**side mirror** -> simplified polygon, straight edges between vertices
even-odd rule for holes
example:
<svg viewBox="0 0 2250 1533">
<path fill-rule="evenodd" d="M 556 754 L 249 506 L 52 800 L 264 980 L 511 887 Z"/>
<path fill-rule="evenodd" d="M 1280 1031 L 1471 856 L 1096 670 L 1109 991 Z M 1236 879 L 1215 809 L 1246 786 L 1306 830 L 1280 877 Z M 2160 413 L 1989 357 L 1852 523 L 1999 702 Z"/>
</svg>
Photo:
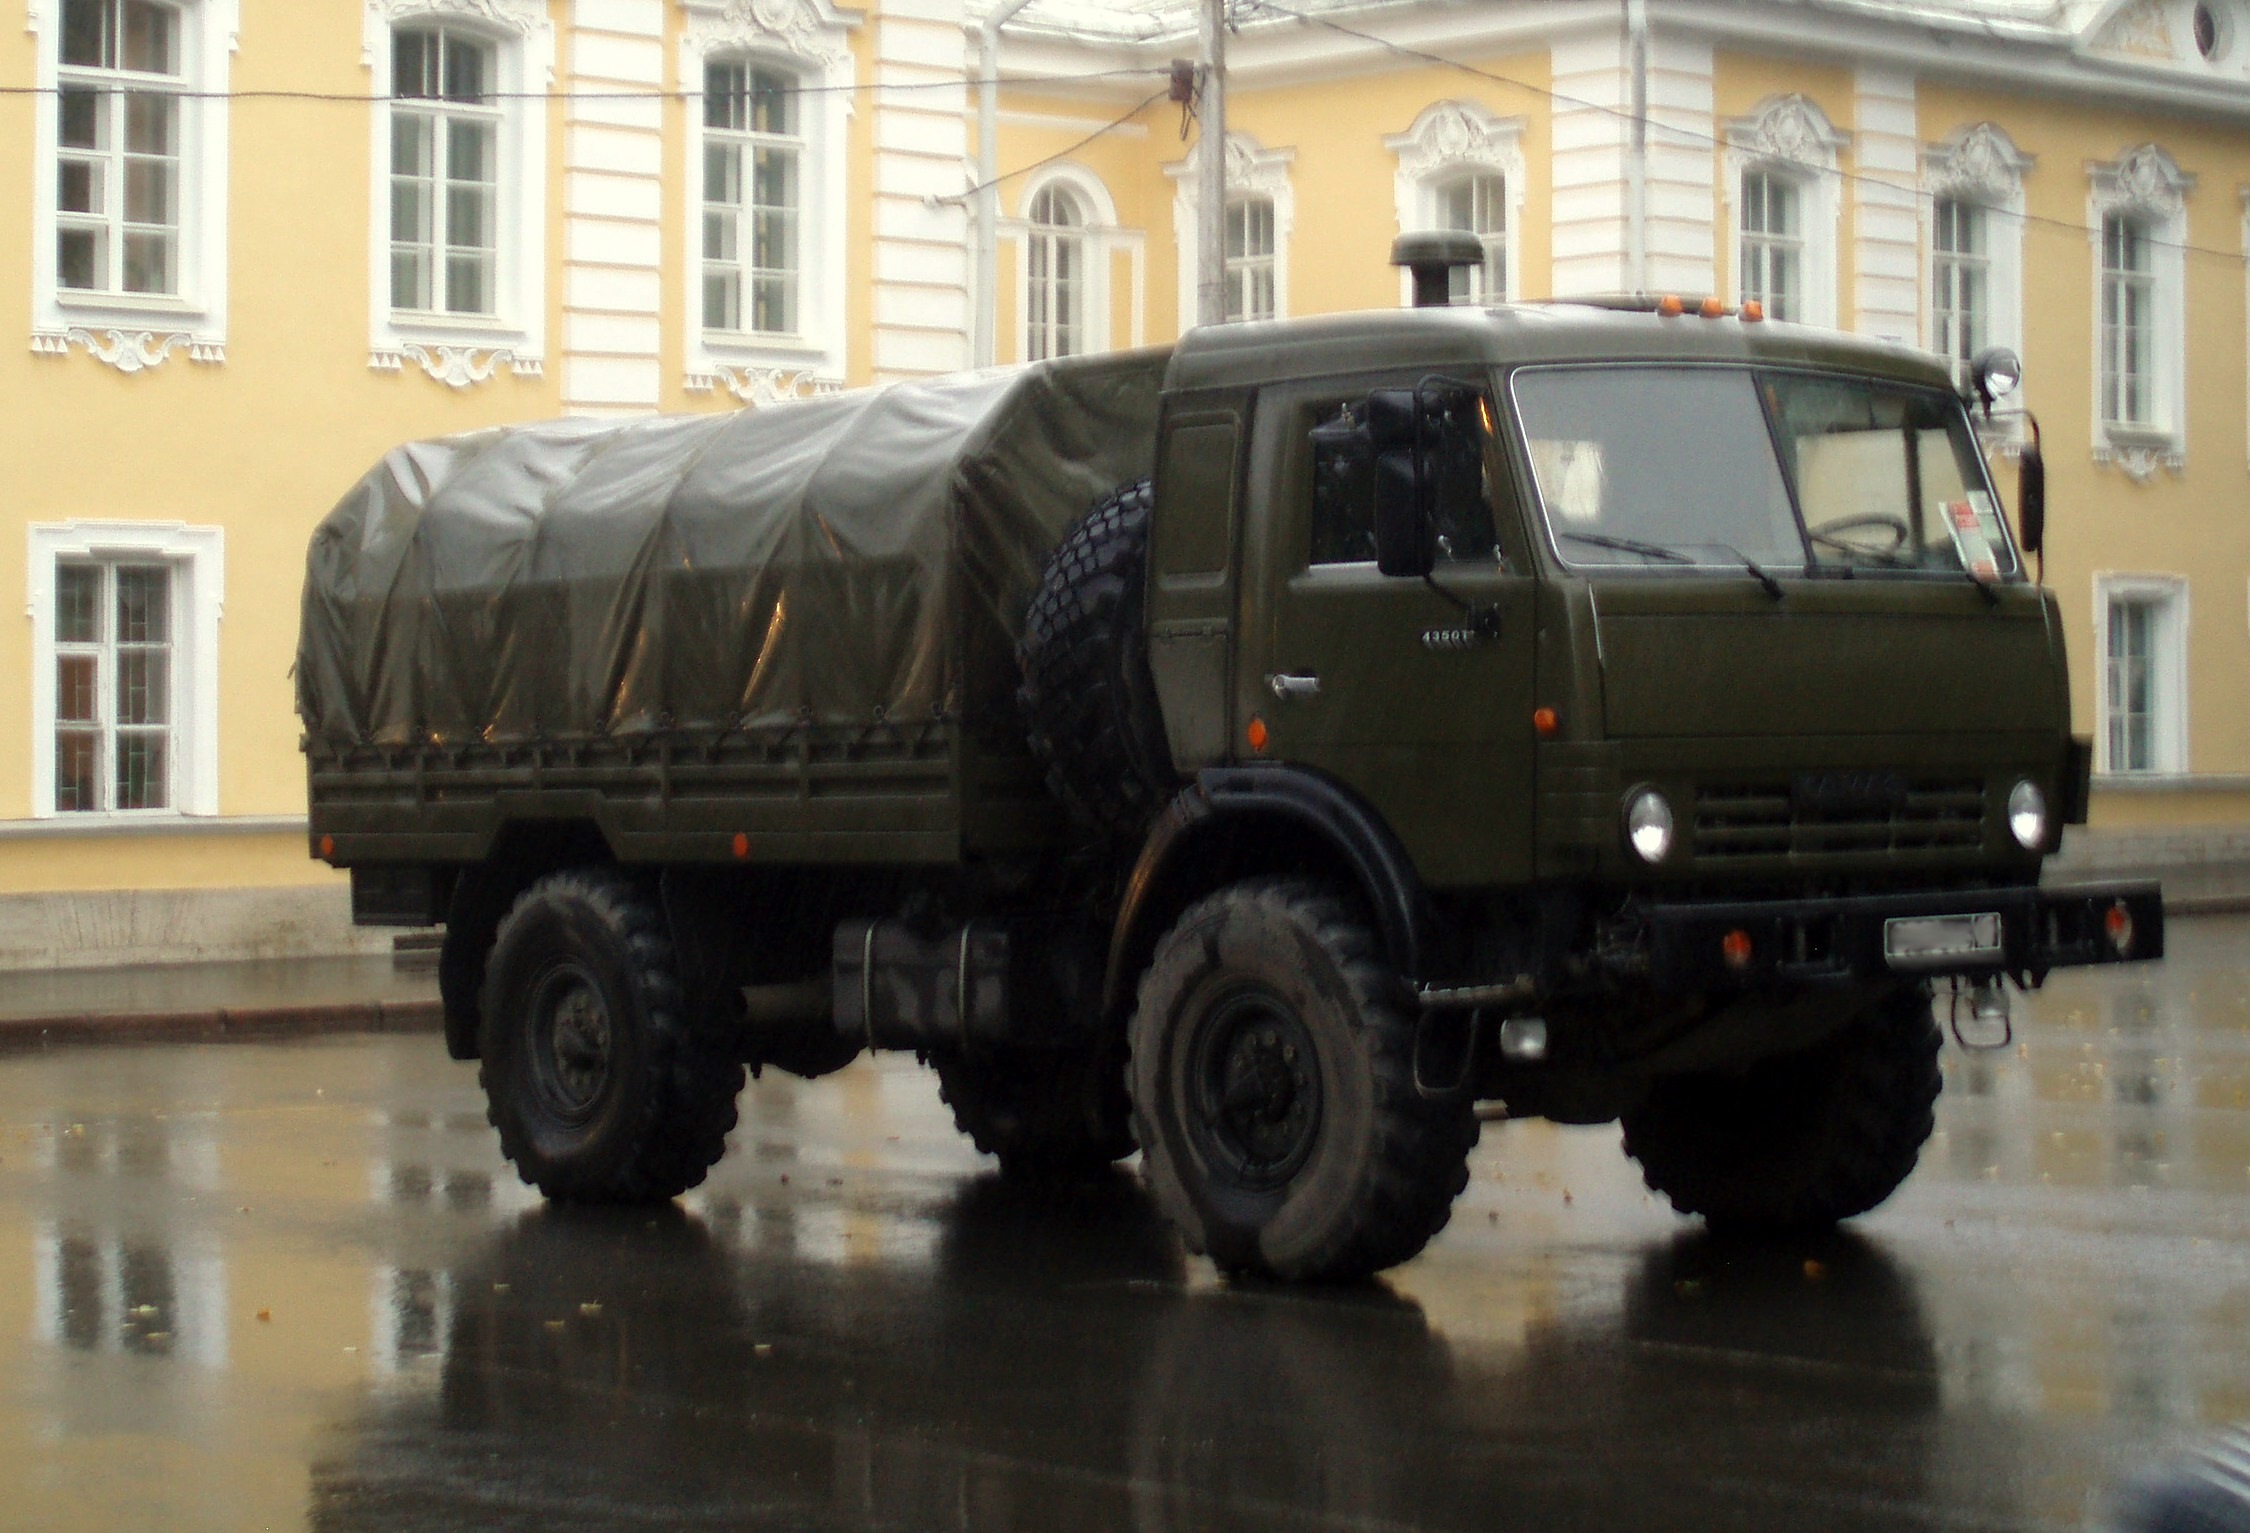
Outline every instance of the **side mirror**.
<svg viewBox="0 0 2250 1533">
<path fill-rule="evenodd" d="M 2023 449 L 2018 464 L 2019 508 L 2019 541 L 2026 552 L 2038 553 L 2042 550 L 2045 514 L 2045 481 L 2043 460 L 2036 421 L 2031 421 L 2032 439 Z"/>
<path fill-rule="evenodd" d="M 1379 573 L 1387 576 L 1426 577 L 1434 570 L 1436 559 L 1436 526 L 1425 505 L 1421 455 L 1409 445 L 1380 452 L 1375 460 L 1373 492 L 1374 528 Z"/>
</svg>

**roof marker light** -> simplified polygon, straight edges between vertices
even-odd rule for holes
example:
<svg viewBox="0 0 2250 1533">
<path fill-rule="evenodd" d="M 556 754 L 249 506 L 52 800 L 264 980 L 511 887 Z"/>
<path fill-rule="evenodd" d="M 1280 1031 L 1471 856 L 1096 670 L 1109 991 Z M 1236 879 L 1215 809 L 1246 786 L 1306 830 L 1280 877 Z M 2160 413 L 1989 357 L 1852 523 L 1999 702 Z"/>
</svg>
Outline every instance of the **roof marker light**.
<svg viewBox="0 0 2250 1533">
<path fill-rule="evenodd" d="M 1709 319 L 1721 318 L 1725 313 L 1725 307 L 1719 298 L 1714 295 L 1705 298 L 1700 305 L 1699 312 L 1702 317 Z"/>
<path fill-rule="evenodd" d="M 1660 298 L 1656 307 L 1657 315 L 1664 317 L 1677 317 L 1683 313 L 1684 307 L 1682 301 L 1677 295 L 1667 294 Z"/>
<path fill-rule="evenodd" d="M 1742 321 L 1750 323 L 1762 322 L 1766 315 L 1761 301 L 1753 299 L 1744 301 L 1740 310 L 1740 317 Z"/>
</svg>

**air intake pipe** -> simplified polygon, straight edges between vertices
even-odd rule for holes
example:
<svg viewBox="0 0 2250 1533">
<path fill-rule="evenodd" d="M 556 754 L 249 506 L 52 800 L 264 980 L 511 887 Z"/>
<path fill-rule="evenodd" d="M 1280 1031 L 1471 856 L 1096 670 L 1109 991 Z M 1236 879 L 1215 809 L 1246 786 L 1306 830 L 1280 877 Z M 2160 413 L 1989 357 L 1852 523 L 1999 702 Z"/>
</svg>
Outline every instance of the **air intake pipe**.
<svg viewBox="0 0 2250 1533">
<path fill-rule="evenodd" d="M 1433 230 L 1404 233 L 1394 240 L 1389 264 L 1408 268 L 1413 275 L 1414 307 L 1444 306 L 1450 303 L 1451 273 L 1456 268 L 1480 265 L 1484 259 L 1483 243 L 1473 234 L 1456 230 Z"/>
</svg>

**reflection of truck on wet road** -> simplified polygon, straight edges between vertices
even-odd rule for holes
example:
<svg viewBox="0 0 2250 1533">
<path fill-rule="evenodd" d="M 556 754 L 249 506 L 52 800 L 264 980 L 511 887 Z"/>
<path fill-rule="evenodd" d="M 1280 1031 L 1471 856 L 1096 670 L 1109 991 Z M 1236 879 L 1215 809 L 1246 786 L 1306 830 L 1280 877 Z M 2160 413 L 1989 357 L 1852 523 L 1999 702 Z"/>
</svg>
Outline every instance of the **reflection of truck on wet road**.
<svg viewBox="0 0 2250 1533">
<path fill-rule="evenodd" d="M 1017 1170 L 1103 1163 L 1140 1147 L 1154 1192 L 1189 1243 L 1231 1269 L 1310 1277 L 1368 1272 L 1408 1258 L 1443 1225 L 1489 1100 L 1516 1116 L 1623 1122 L 1626 1148 L 1679 1208 L 1740 1226 L 1821 1224 L 1875 1206 L 1907 1175 L 1933 1123 L 1940 1013 L 1994 1028 L 2007 992 L 2057 966 L 2158 956 L 2163 914 L 2153 886 L 2042 891 L 2038 868 L 2085 809 L 2089 753 L 2071 734 L 2059 611 L 2023 570 L 1962 397 L 1934 359 L 1834 334 L 1666 305 L 1421 310 L 1196 331 L 1171 349 L 916 384 L 722 417 L 528 426 L 397 449 L 338 506 L 312 544 L 299 667 L 315 853 L 350 872 L 360 921 L 446 927 L 441 974 L 453 1053 L 478 1059 L 505 1153 L 550 1197 L 660 1200 L 695 1184 L 723 1151 L 745 1065 L 824 1073 L 872 1046 L 924 1054 L 964 1129 Z"/>
</svg>

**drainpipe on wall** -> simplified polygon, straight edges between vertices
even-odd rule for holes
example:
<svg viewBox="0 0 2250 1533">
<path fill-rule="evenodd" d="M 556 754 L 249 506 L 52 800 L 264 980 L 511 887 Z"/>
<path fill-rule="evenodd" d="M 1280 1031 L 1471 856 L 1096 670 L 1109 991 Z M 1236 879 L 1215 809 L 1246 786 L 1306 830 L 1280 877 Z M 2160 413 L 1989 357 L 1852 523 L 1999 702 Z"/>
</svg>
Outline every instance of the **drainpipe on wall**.
<svg viewBox="0 0 2250 1533">
<path fill-rule="evenodd" d="M 1630 82 L 1629 152 L 1627 166 L 1629 284 L 1634 293 L 1648 292 L 1648 228 L 1647 144 L 1648 30 L 1645 0 L 1624 0 Z"/>
<path fill-rule="evenodd" d="M 1001 28 L 1032 0 L 1009 0 L 986 16 L 980 27 L 978 62 L 979 86 L 977 179 L 979 184 L 975 212 L 975 298 L 972 345 L 972 366 L 980 368 L 993 365 L 996 359 L 996 288 L 998 195 L 997 179 L 997 78 Z"/>
</svg>

